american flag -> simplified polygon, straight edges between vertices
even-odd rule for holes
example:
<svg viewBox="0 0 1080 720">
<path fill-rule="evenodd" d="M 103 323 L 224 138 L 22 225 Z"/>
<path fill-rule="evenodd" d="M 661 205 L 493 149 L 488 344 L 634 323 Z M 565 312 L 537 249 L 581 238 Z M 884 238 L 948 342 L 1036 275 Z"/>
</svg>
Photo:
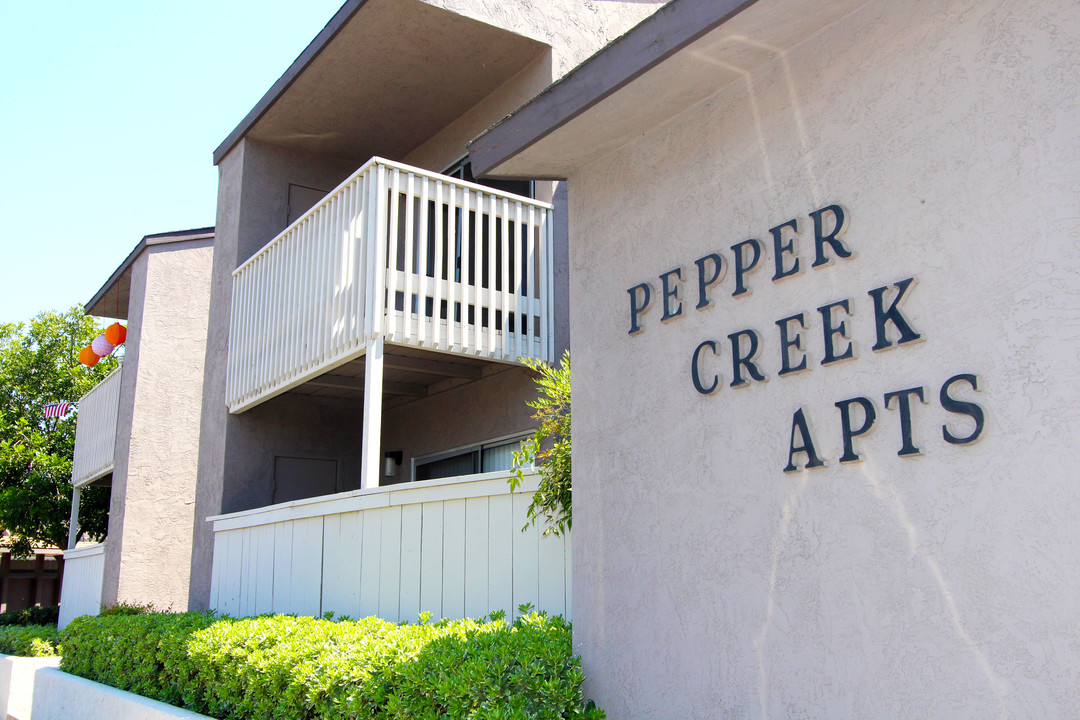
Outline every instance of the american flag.
<svg viewBox="0 0 1080 720">
<path fill-rule="evenodd" d="M 43 414 L 45 418 L 55 417 L 64 418 L 70 411 L 72 403 L 64 401 L 64 402 L 52 403 L 43 407 Z"/>
</svg>

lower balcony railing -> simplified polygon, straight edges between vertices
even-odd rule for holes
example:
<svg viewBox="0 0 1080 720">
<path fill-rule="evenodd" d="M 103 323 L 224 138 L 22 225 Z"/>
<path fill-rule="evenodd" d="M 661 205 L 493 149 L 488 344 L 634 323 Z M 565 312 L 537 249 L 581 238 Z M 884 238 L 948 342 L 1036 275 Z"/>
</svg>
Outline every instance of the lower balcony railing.
<svg viewBox="0 0 1080 720">
<path fill-rule="evenodd" d="M 77 487 L 93 481 L 113 471 L 117 420 L 122 370 L 121 365 L 79 400 L 74 453 L 72 469 L 72 483 Z"/>
<path fill-rule="evenodd" d="M 571 618 L 570 536 L 542 536 L 542 528 L 530 526 L 523 532 L 527 508 L 538 483 L 537 475 L 526 476 L 526 482 L 512 494 L 505 471 L 325 496 L 211 518 L 215 532 L 211 608 L 237 617 L 272 612 L 318 616 L 329 611 L 354 618 L 374 615 L 392 621 L 415 621 L 420 611 L 430 612 L 434 618 L 479 617 L 493 610 L 506 610 L 511 617 L 522 603 Z"/>
<path fill-rule="evenodd" d="M 551 205 L 378 158 L 374 158 L 234 272 L 226 400 L 231 411 L 236 413 L 362 354 L 367 341 L 380 336 L 388 342 L 505 361 L 533 358 L 551 361 L 553 352 L 552 304 Z"/>
<path fill-rule="evenodd" d="M 95 544 L 68 550 L 64 554 L 64 572 L 61 593 L 60 612 L 58 625 L 61 629 L 77 617 L 84 615 L 97 615 L 100 611 L 105 555 L 105 544 Z"/>
</svg>

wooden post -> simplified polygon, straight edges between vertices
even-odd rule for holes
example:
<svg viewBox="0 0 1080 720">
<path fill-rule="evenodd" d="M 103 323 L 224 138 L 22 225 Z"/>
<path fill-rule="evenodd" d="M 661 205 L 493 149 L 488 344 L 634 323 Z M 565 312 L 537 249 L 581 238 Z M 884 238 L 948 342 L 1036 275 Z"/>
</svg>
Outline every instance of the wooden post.
<svg viewBox="0 0 1080 720">
<path fill-rule="evenodd" d="M 11 555 L 9 549 L 2 552 L 2 559 L 0 559 L 0 612 L 7 612 L 8 606 L 10 591 Z"/>
<path fill-rule="evenodd" d="M 56 556 L 57 566 L 56 573 L 56 579 L 53 585 L 53 593 L 50 605 L 59 605 L 62 593 L 62 586 L 64 573 L 65 561 L 62 553 Z"/>
<path fill-rule="evenodd" d="M 382 407 L 384 338 L 380 335 L 368 340 L 365 358 L 365 379 L 361 466 L 361 488 L 379 487 L 381 468 L 381 423 Z"/>
<path fill-rule="evenodd" d="M 80 506 L 81 492 L 81 487 L 77 487 L 73 489 L 67 549 L 72 549 L 76 546 L 78 535 L 78 522 Z"/>
<path fill-rule="evenodd" d="M 31 605 L 41 605 L 45 604 L 44 589 L 46 554 L 41 551 L 36 551 L 34 558 L 35 560 L 32 592 L 30 593 L 31 601 Z"/>
</svg>

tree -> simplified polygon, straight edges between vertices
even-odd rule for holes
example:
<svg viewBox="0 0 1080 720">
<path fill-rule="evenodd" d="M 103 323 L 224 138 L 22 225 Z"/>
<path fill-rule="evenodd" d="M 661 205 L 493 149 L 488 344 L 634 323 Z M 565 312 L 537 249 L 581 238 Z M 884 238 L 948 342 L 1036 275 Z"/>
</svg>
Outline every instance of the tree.
<svg viewBox="0 0 1080 720">
<path fill-rule="evenodd" d="M 539 361 L 526 361 L 526 365 L 537 373 L 535 380 L 538 390 L 538 398 L 527 405 L 537 411 L 532 417 L 540 422 L 533 435 L 523 441 L 520 450 L 514 452 L 515 471 L 509 480 L 512 489 L 519 487 L 524 478 L 522 468 L 538 464 L 541 481 L 527 512 L 530 524 L 535 524 L 539 518 L 544 518 L 548 525 L 543 534 L 559 535 L 571 529 L 572 521 L 571 422 L 571 382 L 570 355 L 567 350 L 558 368 Z"/>
<path fill-rule="evenodd" d="M 101 331 L 96 322 L 77 306 L 63 313 L 42 312 L 26 323 L 0 324 L 0 527 L 11 533 L 6 542 L 16 557 L 30 555 L 35 544 L 66 547 L 72 494 L 71 472 L 75 438 L 75 412 L 64 418 L 43 418 L 43 407 L 53 402 L 78 400 L 114 369 L 118 361 L 111 355 L 89 369 L 78 362 L 78 353 Z M 99 541 L 107 532 L 108 488 L 94 487 L 83 490 L 80 513 L 80 535 Z"/>
</svg>

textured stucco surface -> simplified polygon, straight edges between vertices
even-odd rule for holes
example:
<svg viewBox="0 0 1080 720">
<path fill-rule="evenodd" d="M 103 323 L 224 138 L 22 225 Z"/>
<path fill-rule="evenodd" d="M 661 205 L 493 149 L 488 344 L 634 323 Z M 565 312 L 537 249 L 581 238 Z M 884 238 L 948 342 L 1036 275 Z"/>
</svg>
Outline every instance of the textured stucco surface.
<svg viewBox="0 0 1080 720">
<path fill-rule="evenodd" d="M 101 602 L 153 602 L 157 607 L 187 608 L 188 576 L 199 437 L 201 392 L 213 246 L 208 240 L 148 247 L 133 264 L 124 372 L 121 385 L 116 454 Z"/>
<path fill-rule="evenodd" d="M 553 77 L 560 77 L 609 42 L 628 30 L 664 4 L 668 0 L 512 0 L 424 0 L 430 4 L 545 42 L 552 47 L 552 63 Z"/>
<path fill-rule="evenodd" d="M 575 479 L 574 572 L 575 647 L 583 655 L 588 692 L 614 718 L 1004 718 L 1080 716 L 1080 575 L 1080 496 L 1075 469 L 1080 461 L 1080 325 L 1080 126 L 1077 122 L 1080 6 L 1064 1 L 893 3 L 879 0 L 864 7 L 619 150 L 571 175 L 571 333 L 574 350 Z M 773 283 L 770 229 L 794 217 L 809 228 L 809 211 L 842 202 L 850 218 L 845 241 L 857 256 L 812 269 L 812 234 L 800 236 L 801 275 Z M 734 299 L 732 272 L 713 289 L 714 306 L 697 312 L 694 260 L 752 237 L 767 244 L 762 266 L 748 277 L 752 294 Z M 911 277 L 918 279 L 902 309 L 924 341 L 874 353 L 874 307 L 867 291 Z M 630 337 L 627 288 L 646 281 L 659 293 L 659 275 L 680 265 L 686 278 L 683 317 L 661 324 L 658 304 L 644 316 L 644 333 Z M 937 393 L 947 377 L 966 372 L 978 375 L 979 393 L 957 393 L 985 408 L 987 425 L 979 442 L 961 447 L 943 441 L 942 425 L 964 434 L 971 422 L 942 410 Z M 850 298 L 854 359 L 821 367 L 824 344 L 819 306 Z M 875 427 L 855 442 L 864 462 L 842 465 L 838 400 L 869 397 L 878 412 Z M 761 367 L 769 381 L 733 390 L 729 335 L 746 328 L 762 335 Z M 808 371 L 781 377 L 777 320 L 805 312 Z M 802 407 L 826 467 L 784 474 L 793 414 Z M 924 386 L 927 403 L 913 407 L 915 441 L 923 454 L 900 458 L 899 411 L 883 403 L 883 393 Z M 717 340 L 721 355 L 702 364 L 726 384 L 715 395 L 701 395 L 690 384 L 690 357 L 698 343 Z"/>
</svg>

